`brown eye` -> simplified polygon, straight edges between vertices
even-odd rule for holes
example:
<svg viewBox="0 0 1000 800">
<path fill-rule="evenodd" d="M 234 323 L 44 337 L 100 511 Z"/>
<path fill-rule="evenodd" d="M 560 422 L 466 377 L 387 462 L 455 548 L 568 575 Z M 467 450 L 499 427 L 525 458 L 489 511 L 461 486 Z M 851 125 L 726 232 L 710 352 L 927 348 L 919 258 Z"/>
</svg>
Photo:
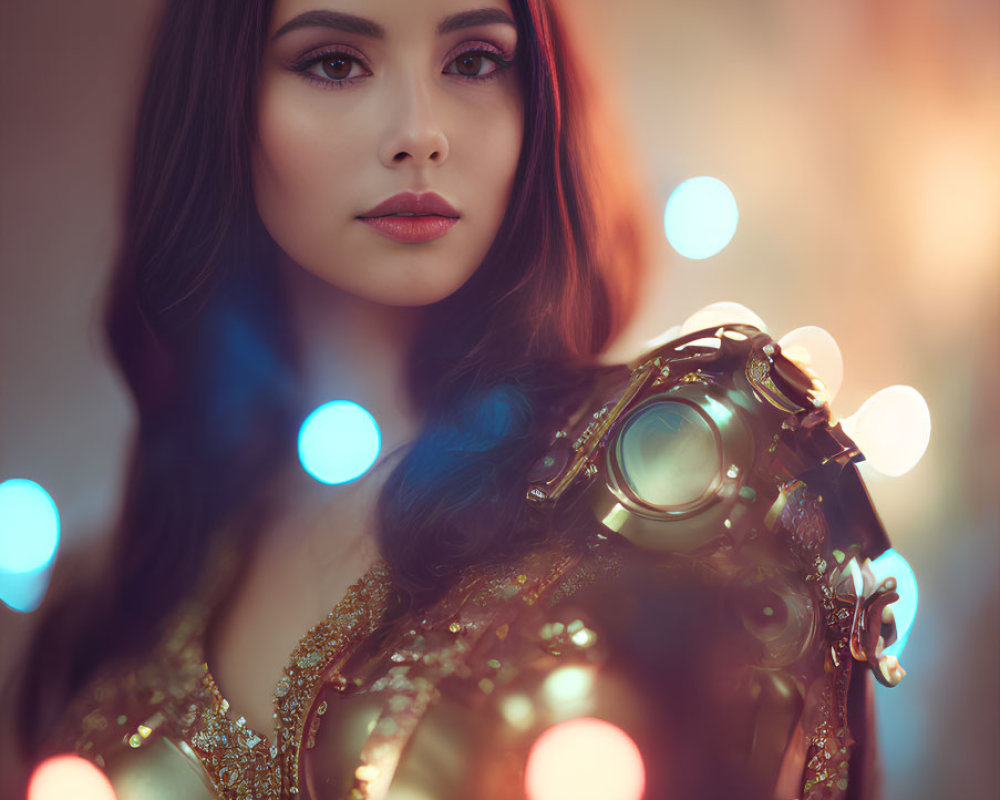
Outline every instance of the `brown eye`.
<svg viewBox="0 0 1000 800">
<path fill-rule="evenodd" d="M 481 50 L 469 50 L 459 55 L 449 62 L 445 70 L 445 74 L 457 75 L 465 78 L 476 79 L 486 79 L 496 76 L 500 70 L 510 66 L 512 62 L 504 60 L 502 56 L 491 51 Z"/>
<path fill-rule="evenodd" d="M 481 70 L 484 58 L 481 54 L 470 53 L 460 56 L 456 60 L 457 73 L 467 77 L 479 76 Z"/>
<path fill-rule="evenodd" d="M 348 56 L 342 55 L 335 55 L 321 60 L 321 66 L 324 74 L 328 77 L 334 80 L 344 80 L 350 75 L 354 59 Z"/>
</svg>

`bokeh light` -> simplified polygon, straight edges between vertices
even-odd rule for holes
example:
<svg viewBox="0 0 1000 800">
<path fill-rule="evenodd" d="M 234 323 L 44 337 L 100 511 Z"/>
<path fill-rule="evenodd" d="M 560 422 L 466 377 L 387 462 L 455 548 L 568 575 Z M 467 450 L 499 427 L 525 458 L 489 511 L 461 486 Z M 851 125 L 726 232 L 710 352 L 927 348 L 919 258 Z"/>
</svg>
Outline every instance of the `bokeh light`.
<svg viewBox="0 0 1000 800">
<path fill-rule="evenodd" d="M 23 613 L 28 613 L 35 610 L 40 604 L 45 595 L 51 576 L 51 567 L 40 571 L 19 573 L 13 573 L 0 570 L 0 600 L 12 610 Z"/>
<path fill-rule="evenodd" d="M 854 414 L 842 420 L 843 429 L 856 442 L 872 468 L 886 476 L 897 477 L 911 470 L 920 460 L 928 446 L 931 430 L 931 421 L 929 409 L 923 396 L 912 386 L 896 385 L 881 390 L 868 398 Z"/>
<path fill-rule="evenodd" d="M 592 667 L 577 665 L 568 665 L 553 671 L 546 679 L 543 685 L 543 693 L 551 706 L 555 708 L 563 708 L 568 704 L 588 697 L 593 687 L 595 675 Z"/>
<path fill-rule="evenodd" d="M 738 208 L 734 195 L 725 183 L 715 177 L 701 176 L 685 180 L 674 189 L 666 204 L 664 215 L 664 228 L 669 243 L 680 255 L 695 260 L 705 259 L 718 253 L 727 246 L 735 234 L 738 223 Z"/>
<path fill-rule="evenodd" d="M 681 336 L 698 330 L 715 327 L 725 324 L 747 324 L 766 332 L 767 328 L 762 318 L 746 306 L 736 302 L 728 301 L 720 301 L 708 305 L 700 309 L 686 319 L 681 327 Z"/>
<path fill-rule="evenodd" d="M 523 694 L 514 694 L 503 698 L 500 704 L 500 710 L 507 723 L 517 730 L 524 731 L 528 730 L 535 722 L 535 708 L 530 698 Z"/>
<path fill-rule="evenodd" d="M 641 800 L 645 787 L 645 769 L 639 748 L 628 734 L 616 725 L 597 718 L 585 717 L 570 720 L 554 725 L 542 733 L 531 747 L 525 770 L 525 788 L 529 800 Z"/>
<path fill-rule="evenodd" d="M 379 428 L 373 416 L 359 404 L 345 400 L 335 400 L 322 405 L 313 411 L 302 424 L 298 439 L 298 449 L 300 461 L 304 469 L 318 481 L 328 484 L 341 484 L 355 480 L 363 475 L 377 460 L 381 447 L 381 437 Z"/>
<path fill-rule="evenodd" d="M 60 527 L 59 514 L 55 503 L 47 491 L 35 481 L 20 479 L 11 479 L 0 483 L 0 570 L 12 573 L 25 573 L 40 572 L 50 565 L 58 548 Z"/>
<path fill-rule="evenodd" d="M 899 599 L 891 605 L 896 625 L 897 640 L 883 650 L 886 655 L 892 655 L 900 659 L 915 620 L 919 598 L 916 576 L 906 559 L 895 550 L 890 548 L 871 562 L 872 570 L 879 582 L 889 577 L 895 577 Z"/>
<path fill-rule="evenodd" d="M 790 331 L 778 341 L 783 354 L 790 359 L 808 368 L 810 372 L 820 379 L 826 387 L 826 401 L 830 403 L 840 390 L 843 378 L 843 359 L 837 342 L 829 332 L 819 326 L 804 326 Z"/>
<path fill-rule="evenodd" d="M 68 754 L 49 758 L 43 762 L 34 770 L 28 786 L 27 800 L 107 800 L 116 800 L 117 796 L 110 782 L 100 769 L 90 762 L 77 756 Z"/>
</svg>

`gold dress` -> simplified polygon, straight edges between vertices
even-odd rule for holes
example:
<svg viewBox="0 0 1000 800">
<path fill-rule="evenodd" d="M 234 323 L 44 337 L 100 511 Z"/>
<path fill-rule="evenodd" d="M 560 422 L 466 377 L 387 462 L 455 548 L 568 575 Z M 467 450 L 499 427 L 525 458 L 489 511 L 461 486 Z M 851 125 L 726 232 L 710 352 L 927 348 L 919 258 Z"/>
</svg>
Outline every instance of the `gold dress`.
<svg viewBox="0 0 1000 800">
<path fill-rule="evenodd" d="M 591 401 L 554 434 L 550 450 L 526 478 L 526 499 L 542 515 L 577 508 L 574 535 L 552 536 L 515 564 L 472 568 L 434 606 L 403 612 L 394 607 L 389 568 L 378 562 L 296 646 L 274 691 L 274 729 L 254 731 L 220 693 L 205 660 L 203 639 L 208 610 L 195 599 L 181 610 L 156 650 L 136 665 L 101 677 L 81 699 L 72 748 L 106 770 L 121 798 L 272 798 L 428 800 L 549 800 L 556 795 L 531 787 L 532 774 L 557 765 L 538 746 L 543 736 L 582 719 L 607 722 L 640 753 L 639 795 L 645 798 L 869 798 L 874 770 L 868 672 L 887 685 L 898 683 L 904 671 L 883 649 L 896 635 L 889 604 L 897 598 L 894 579 L 877 580 L 869 562 L 889 546 L 853 464 L 860 456 L 817 397 L 817 385 L 764 334 L 744 326 L 725 326 L 672 342 L 604 380 Z"/>
</svg>

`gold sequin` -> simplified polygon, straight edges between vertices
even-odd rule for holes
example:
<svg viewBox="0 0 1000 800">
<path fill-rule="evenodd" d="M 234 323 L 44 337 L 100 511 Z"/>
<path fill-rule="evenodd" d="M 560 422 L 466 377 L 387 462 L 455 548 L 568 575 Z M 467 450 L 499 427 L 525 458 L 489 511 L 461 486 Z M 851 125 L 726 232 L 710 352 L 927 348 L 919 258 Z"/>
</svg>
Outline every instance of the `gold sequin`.
<svg viewBox="0 0 1000 800">
<path fill-rule="evenodd" d="M 161 710 L 174 703 L 170 724 L 165 733 L 188 749 L 204 766 L 220 800 L 244 800 L 252 795 L 255 800 L 274 800 L 299 794 L 297 759 L 300 746 L 313 746 L 321 717 L 329 707 L 325 700 L 319 704 L 309 730 L 303 731 L 306 713 L 327 665 L 376 629 L 385 610 L 391 581 L 387 567 L 379 562 L 353 587 L 322 622 L 310 630 L 298 643 L 274 692 L 274 730 L 271 738 L 250 728 L 244 717 L 229 719 L 229 702 L 223 698 L 204 659 L 202 643 L 204 620 L 200 627 L 185 622 L 185 637 L 176 632 L 169 635 L 161 666 L 178 686 L 145 696 L 159 698 Z M 137 748 L 168 719 L 159 710 L 124 741 L 131 748 Z M 128 677 L 137 689 L 146 682 L 163 681 L 164 671 L 152 668 L 145 674 Z M 346 688 L 347 681 L 337 674 L 327 680 L 336 689 Z M 109 701 L 114 695 L 107 687 L 104 692 Z"/>
</svg>

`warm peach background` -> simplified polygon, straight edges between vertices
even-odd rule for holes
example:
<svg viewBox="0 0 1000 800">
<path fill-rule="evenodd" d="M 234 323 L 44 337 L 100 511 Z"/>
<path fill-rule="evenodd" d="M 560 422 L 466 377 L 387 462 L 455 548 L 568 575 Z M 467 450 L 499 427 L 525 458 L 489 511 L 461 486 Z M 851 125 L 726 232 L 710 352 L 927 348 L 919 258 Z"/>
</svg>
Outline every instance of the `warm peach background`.
<svg viewBox="0 0 1000 800">
<path fill-rule="evenodd" d="M 741 206 L 741 225 L 730 247 L 706 262 L 685 261 L 664 246 L 632 338 L 651 336 L 711 301 L 736 299 L 757 311 L 777 335 L 800 325 L 821 324 L 839 340 L 845 359 L 845 382 L 834 409 L 846 417 L 873 391 L 896 382 L 917 386 L 930 405 L 935 430 L 925 460 L 901 479 L 870 478 L 870 487 L 897 548 L 910 560 L 920 578 L 921 610 L 903 663 L 911 673 L 897 689 L 878 691 L 889 800 L 997 797 L 998 783 L 998 449 L 1000 258 L 1000 3 L 989 0 L 565 0 L 587 36 L 586 58 L 609 85 L 652 191 L 657 214 L 673 186 L 688 176 L 710 174 L 727 181 Z M 97 324 L 98 300 L 115 244 L 128 130 L 157 2 L 150 0 L 6 0 L 0 7 L 0 478 L 29 477 L 45 485 L 60 505 L 64 526 L 64 551 L 95 549 L 107 528 L 121 478 L 121 455 L 131 418 L 128 405 L 107 365 Z M 33 619 L 0 609 L 0 677 L 7 672 Z"/>
</svg>

